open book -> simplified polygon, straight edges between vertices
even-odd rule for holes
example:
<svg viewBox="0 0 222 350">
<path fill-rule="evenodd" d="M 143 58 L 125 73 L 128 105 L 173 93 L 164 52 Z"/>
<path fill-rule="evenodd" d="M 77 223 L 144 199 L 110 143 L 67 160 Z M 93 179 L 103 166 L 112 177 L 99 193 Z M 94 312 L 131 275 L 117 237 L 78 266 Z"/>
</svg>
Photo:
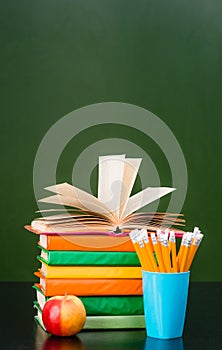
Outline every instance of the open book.
<svg viewBox="0 0 222 350">
<path fill-rule="evenodd" d="M 139 168 L 142 158 L 126 158 L 125 155 L 99 156 L 98 196 L 96 197 L 89 193 L 67 183 L 63 183 L 44 188 L 56 194 L 39 200 L 41 202 L 61 205 L 56 209 L 42 210 L 38 211 L 45 217 L 35 219 L 31 224 L 32 228 L 44 232 L 64 233 L 98 231 L 113 231 L 118 232 L 125 229 L 130 230 L 136 228 L 142 228 L 146 227 L 151 230 L 160 227 L 169 227 L 173 224 L 182 226 L 185 220 L 181 218 L 181 214 L 163 213 L 135 212 L 139 209 L 169 193 L 173 192 L 176 188 L 162 187 L 149 187 L 139 192 L 134 195 L 130 196 Z"/>
</svg>

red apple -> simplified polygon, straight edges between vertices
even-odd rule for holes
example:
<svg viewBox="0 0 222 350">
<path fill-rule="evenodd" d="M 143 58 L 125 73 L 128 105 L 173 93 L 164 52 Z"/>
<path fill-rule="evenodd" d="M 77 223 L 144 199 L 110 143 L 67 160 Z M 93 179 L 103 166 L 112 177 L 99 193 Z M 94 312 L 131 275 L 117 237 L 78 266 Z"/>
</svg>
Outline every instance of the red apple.
<svg viewBox="0 0 222 350">
<path fill-rule="evenodd" d="M 64 296 L 56 296 L 49 299 L 45 304 L 42 313 L 42 317 L 43 323 L 45 327 L 48 332 L 54 335 L 61 336 L 69 336 L 74 335 L 81 331 L 85 323 L 86 319 L 86 313 L 85 308 L 82 302 L 78 297 L 70 295 L 66 295 Z"/>
</svg>

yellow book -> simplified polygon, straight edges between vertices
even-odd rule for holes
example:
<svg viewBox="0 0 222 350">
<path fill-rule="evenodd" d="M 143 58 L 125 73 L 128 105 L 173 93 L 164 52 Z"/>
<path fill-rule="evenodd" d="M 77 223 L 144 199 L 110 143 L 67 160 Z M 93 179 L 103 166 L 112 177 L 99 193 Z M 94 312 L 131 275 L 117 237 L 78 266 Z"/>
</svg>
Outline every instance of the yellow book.
<svg viewBox="0 0 222 350">
<path fill-rule="evenodd" d="M 141 267 L 134 267 L 112 266 L 113 267 L 107 266 L 97 266 L 99 267 L 91 266 L 50 266 L 42 262 L 42 266 L 40 271 L 44 277 L 49 278 L 142 278 L 142 271 Z"/>
</svg>

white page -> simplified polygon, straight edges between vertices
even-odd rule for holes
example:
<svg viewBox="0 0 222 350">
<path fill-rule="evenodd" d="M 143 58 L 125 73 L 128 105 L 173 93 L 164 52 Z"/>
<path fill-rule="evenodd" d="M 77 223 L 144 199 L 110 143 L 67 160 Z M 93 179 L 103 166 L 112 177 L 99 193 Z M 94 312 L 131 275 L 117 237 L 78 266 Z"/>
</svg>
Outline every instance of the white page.
<svg viewBox="0 0 222 350">
<path fill-rule="evenodd" d="M 142 159 L 143 158 L 127 158 L 125 159 L 124 170 L 121 193 L 120 206 L 120 210 L 119 215 L 121 218 L 121 215 L 124 211 L 131 193 L 133 186 L 135 182 Z"/>
<path fill-rule="evenodd" d="M 94 196 L 67 183 L 64 183 L 56 185 L 47 187 L 45 189 L 59 194 L 52 196 L 48 197 L 38 200 L 41 202 L 55 204 L 60 204 L 76 207 L 85 210 L 93 211 L 101 214 L 105 215 L 111 219 L 113 219 L 113 215 L 108 208 L 95 197 Z"/>
<path fill-rule="evenodd" d="M 123 218 L 148 204 L 149 204 L 169 193 L 173 192 L 176 188 L 162 187 L 148 187 L 129 198 L 128 202 L 124 211 L 122 215 L 122 219 Z"/>
<path fill-rule="evenodd" d="M 110 156 L 103 156 L 99 157 L 99 167 L 98 190 L 98 199 L 102 202 L 118 217 L 119 215 L 119 211 L 121 194 L 121 190 L 124 170 L 124 163 L 125 155 L 112 155 Z"/>
</svg>

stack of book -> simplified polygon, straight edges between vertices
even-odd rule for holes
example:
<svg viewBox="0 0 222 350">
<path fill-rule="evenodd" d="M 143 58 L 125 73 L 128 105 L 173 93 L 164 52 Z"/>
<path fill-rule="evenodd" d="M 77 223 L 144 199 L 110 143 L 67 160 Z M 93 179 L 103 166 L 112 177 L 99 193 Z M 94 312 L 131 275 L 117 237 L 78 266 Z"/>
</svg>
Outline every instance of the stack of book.
<svg viewBox="0 0 222 350">
<path fill-rule="evenodd" d="M 149 187 L 130 197 L 133 186 L 141 160 L 136 158 L 125 158 L 126 155 L 99 157 L 98 198 L 67 183 L 47 187 L 46 190 L 54 192 L 54 195 L 40 200 L 40 211 L 43 217 L 35 219 L 27 229 L 39 235 L 39 241 L 40 253 L 38 258 L 41 263 L 40 269 L 36 273 L 40 282 L 35 284 L 36 294 L 37 321 L 41 324 L 41 311 L 48 297 L 59 295 L 72 294 L 80 297 L 86 309 L 87 317 L 85 328 L 145 328 L 142 293 L 142 273 L 140 264 L 129 235 L 130 230 L 137 228 L 145 228 L 152 231 L 159 227 L 166 227 L 174 223 L 181 226 L 184 221 L 177 214 L 159 213 L 134 213 L 140 208 L 175 190 L 174 188 L 163 187 L 153 188 Z M 42 203 L 61 205 L 55 209 L 46 209 L 41 207 Z"/>
<path fill-rule="evenodd" d="M 131 242 L 127 236 L 117 237 L 104 234 L 89 233 L 93 238 L 102 240 L 109 247 L 87 247 L 81 246 L 81 235 L 70 236 L 54 235 L 40 235 L 39 243 L 40 253 L 38 258 L 41 263 L 41 268 L 35 273 L 39 279 L 39 283 L 35 283 L 36 295 L 35 307 L 37 308 L 37 320 L 42 326 L 41 316 L 41 312 L 47 299 L 52 296 L 69 294 L 78 296 L 82 301 L 85 307 L 87 315 L 87 320 L 85 326 L 86 329 L 107 328 L 145 328 L 143 305 L 142 290 L 141 268 L 137 255 Z"/>
</svg>

